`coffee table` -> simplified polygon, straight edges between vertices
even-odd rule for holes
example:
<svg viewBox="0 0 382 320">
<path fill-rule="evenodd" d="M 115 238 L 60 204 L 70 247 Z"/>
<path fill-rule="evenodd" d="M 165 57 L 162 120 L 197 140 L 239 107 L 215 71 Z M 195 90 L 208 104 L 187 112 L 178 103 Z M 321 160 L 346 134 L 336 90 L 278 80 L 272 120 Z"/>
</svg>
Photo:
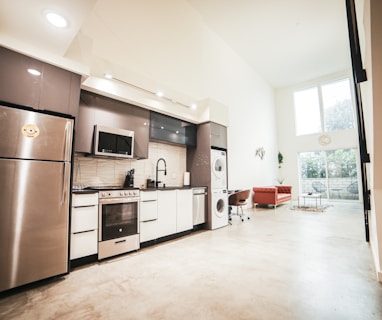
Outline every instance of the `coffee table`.
<svg viewBox="0 0 382 320">
<path fill-rule="evenodd" d="M 303 202 L 303 206 L 306 206 L 306 199 L 314 199 L 315 201 L 315 206 L 316 210 L 318 207 L 318 203 L 321 207 L 321 194 L 319 193 L 303 193 L 299 195 L 298 200 L 298 205 L 300 208 L 300 198 Z"/>
</svg>

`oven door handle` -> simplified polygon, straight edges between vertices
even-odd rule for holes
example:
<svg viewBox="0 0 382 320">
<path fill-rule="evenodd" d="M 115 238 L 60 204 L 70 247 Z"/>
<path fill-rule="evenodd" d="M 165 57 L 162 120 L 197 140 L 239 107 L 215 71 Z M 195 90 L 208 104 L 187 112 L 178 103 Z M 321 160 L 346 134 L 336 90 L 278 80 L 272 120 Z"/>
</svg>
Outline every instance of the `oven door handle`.
<svg viewBox="0 0 382 320">
<path fill-rule="evenodd" d="M 114 204 L 118 203 L 118 204 L 122 203 L 126 203 L 139 202 L 139 198 L 132 198 L 128 199 L 118 198 L 114 198 L 112 199 L 101 199 L 99 202 L 100 205 L 109 204 Z"/>
</svg>

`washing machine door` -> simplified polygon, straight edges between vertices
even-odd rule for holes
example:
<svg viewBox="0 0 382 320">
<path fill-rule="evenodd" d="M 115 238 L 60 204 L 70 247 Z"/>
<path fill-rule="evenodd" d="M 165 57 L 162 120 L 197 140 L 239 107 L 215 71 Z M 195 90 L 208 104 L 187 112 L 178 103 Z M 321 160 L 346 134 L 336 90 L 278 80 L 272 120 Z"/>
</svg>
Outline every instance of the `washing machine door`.
<svg viewBox="0 0 382 320">
<path fill-rule="evenodd" d="M 223 198 L 219 198 L 216 203 L 215 212 L 215 213 L 218 218 L 223 218 L 224 214 L 225 216 L 227 211 L 227 206 L 226 202 Z"/>
<path fill-rule="evenodd" d="M 226 155 L 225 151 L 213 150 L 211 150 L 212 159 L 211 164 L 211 170 L 212 174 L 211 181 L 211 187 L 214 188 L 226 188 Z"/>
<path fill-rule="evenodd" d="M 212 170 L 216 177 L 220 179 L 221 178 L 223 177 L 226 171 L 226 166 L 225 159 L 221 158 L 222 157 L 218 157 L 214 159 L 212 166 Z"/>
</svg>

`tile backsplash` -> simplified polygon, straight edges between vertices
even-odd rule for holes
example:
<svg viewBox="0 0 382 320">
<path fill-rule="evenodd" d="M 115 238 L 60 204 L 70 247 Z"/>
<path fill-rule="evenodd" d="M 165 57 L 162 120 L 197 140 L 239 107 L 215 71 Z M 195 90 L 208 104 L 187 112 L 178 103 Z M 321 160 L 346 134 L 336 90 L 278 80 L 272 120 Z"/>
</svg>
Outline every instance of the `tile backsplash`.
<svg viewBox="0 0 382 320">
<path fill-rule="evenodd" d="M 179 186 L 183 185 L 183 176 L 186 169 L 186 147 L 170 145 L 161 143 L 149 142 L 149 155 L 148 159 L 139 160 L 131 159 L 107 159 L 88 157 L 81 153 L 75 153 L 74 157 L 73 174 L 73 185 L 102 186 L 122 186 L 124 182 L 126 174 L 128 170 L 135 169 L 134 182 L 134 187 L 146 187 L 146 179 L 150 179 L 155 180 L 156 170 L 156 163 L 159 158 L 165 158 L 167 165 L 167 176 L 161 170 L 158 175 L 158 180 L 163 182 L 168 186 Z M 160 169 L 164 168 L 163 162 L 159 162 Z"/>
</svg>

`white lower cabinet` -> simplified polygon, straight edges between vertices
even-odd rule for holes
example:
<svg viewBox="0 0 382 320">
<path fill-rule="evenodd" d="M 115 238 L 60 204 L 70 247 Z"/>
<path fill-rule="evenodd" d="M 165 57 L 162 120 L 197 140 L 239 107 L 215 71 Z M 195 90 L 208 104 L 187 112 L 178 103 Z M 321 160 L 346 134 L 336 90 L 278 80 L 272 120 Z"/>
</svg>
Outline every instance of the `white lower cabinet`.
<svg viewBox="0 0 382 320">
<path fill-rule="evenodd" d="M 89 230 L 91 231 L 86 231 L 79 233 L 72 234 L 71 239 L 71 249 L 70 258 L 71 260 L 79 258 L 84 257 L 98 253 L 98 241 L 97 230 Z"/>
<path fill-rule="evenodd" d="M 144 191 L 140 193 L 140 243 L 156 239 L 158 238 L 157 231 L 158 227 L 157 226 L 158 217 L 157 198 L 157 191 Z"/>
<path fill-rule="evenodd" d="M 193 204 L 193 198 L 192 189 L 178 189 L 174 190 L 142 191 L 140 201 L 140 243 L 156 239 L 192 229 L 193 227 L 193 212 L 192 208 Z"/>
<path fill-rule="evenodd" d="M 193 193 L 192 189 L 177 189 L 176 192 L 176 232 L 180 232 L 189 230 L 193 228 Z"/>
<path fill-rule="evenodd" d="M 176 233 L 176 190 L 170 190 L 166 191 L 165 190 L 161 191 L 158 191 L 158 238 L 170 235 Z"/>
<path fill-rule="evenodd" d="M 71 260 L 99 253 L 98 252 L 98 193 L 93 193 L 89 194 L 72 194 L 72 208 L 71 231 L 70 258 Z"/>
</svg>

